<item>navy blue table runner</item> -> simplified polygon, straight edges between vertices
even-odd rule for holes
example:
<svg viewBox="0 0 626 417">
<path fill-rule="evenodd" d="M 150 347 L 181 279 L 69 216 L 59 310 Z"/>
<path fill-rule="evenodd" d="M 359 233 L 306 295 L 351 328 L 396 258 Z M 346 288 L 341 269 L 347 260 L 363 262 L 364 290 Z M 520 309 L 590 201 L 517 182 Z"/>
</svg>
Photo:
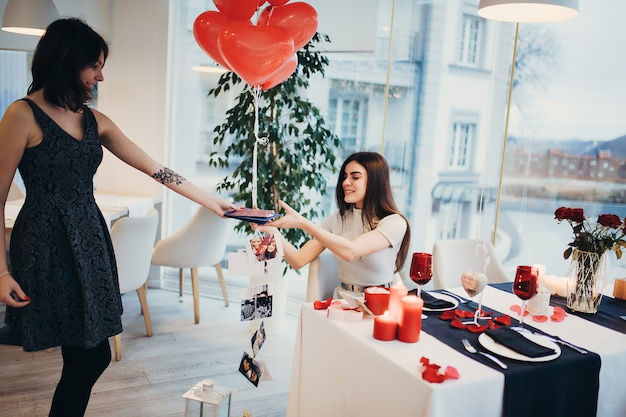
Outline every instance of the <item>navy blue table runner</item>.
<svg viewBox="0 0 626 417">
<path fill-rule="evenodd" d="M 600 356 L 592 352 L 585 356 L 566 347 L 561 347 L 561 354 L 557 359 L 546 362 L 524 362 L 502 358 L 508 366 L 507 370 L 502 369 L 497 365 L 481 355 L 472 355 L 464 349 L 461 339 L 466 338 L 476 347 L 482 349 L 478 341 L 478 335 L 466 330 L 452 327 L 449 321 L 440 320 L 438 312 L 428 312 L 428 319 L 422 321 L 422 330 L 454 349 L 503 373 L 505 378 L 502 417 L 548 416 L 553 417 L 596 417 L 599 385 Z M 478 307 L 477 303 L 471 302 L 466 304 L 460 304 L 458 308 L 462 310 L 473 311 Z M 485 392 L 483 397 L 475 399 L 479 401 L 489 401 L 489 397 L 495 393 Z M 483 311 L 489 311 L 496 315 L 501 315 L 501 313 L 483 306 Z M 518 321 L 512 318 L 510 326 L 518 326 Z M 528 329 L 537 332 L 542 332 L 525 324 Z"/>
</svg>

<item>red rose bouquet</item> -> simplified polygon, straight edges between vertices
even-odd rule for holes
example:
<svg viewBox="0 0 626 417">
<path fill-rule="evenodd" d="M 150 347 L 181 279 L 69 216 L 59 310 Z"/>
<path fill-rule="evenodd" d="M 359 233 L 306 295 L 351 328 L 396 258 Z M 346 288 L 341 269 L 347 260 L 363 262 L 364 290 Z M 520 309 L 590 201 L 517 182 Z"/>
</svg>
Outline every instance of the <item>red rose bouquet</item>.
<svg viewBox="0 0 626 417">
<path fill-rule="evenodd" d="M 626 232 L 626 225 L 625 220 L 613 214 L 600 214 L 597 219 L 586 218 L 582 208 L 572 208 L 560 207 L 555 212 L 555 218 L 560 223 L 563 219 L 569 222 L 574 234 L 574 240 L 568 246 L 563 255 L 565 259 L 569 258 L 574 248 L 581 251 L 594 253 L 600 256 L 608 250 L 614 251 L 618 260 L 622 255 L 622 247 L 626 247 L 626 242 L 624 239 Z"/>
</svg>

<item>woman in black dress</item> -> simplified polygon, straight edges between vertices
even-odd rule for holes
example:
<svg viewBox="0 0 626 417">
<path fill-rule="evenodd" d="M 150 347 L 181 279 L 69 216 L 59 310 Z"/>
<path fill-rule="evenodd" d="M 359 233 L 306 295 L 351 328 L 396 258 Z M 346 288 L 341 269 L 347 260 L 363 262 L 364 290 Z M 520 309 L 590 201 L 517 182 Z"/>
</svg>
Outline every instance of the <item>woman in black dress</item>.
<svg viewBox="0 0 626 417">
<path fill-rule="evenodd" d="M 104 39 L 81 20 L 70 18 L 53 21 L 37 45 L 32 64 L 32 81 L 26 97 L 10 105 L 0 123 L 0 208 L 3 212 L 10 185 L 17 168 L 26 186 L 26 199 L 13 228 L 10 250 L 11 268 L 9 272 L 4 238 L 0 240 L 0 301 L 7 305 L 5 322 L 22 337 L 24 351 L 35 351 L 57 346 L 62 346 L 63 370 L 52 401 L 50 416 L 83 416 L 94 384 L 110 362 L 111 355 L 108 338 L 122 332 L 121 316 L 122 310 L 115 258 L 107 226 L 93 197 L 93 177 L 102 159 L 104 146 L 119 159 L 152 177 L 174 191 L 206 207 L 222 217 L 225 212 L 238 208 L 228 202 L 204 192 L 173 171 L 156 162 L 128 138 L 107 116 L 87 106 L 93 87 L 103 80 L 102 69 L 108 54 L 108 47 Z M 4 212 L 0 218 L 4 230 Z"/>
</svg>

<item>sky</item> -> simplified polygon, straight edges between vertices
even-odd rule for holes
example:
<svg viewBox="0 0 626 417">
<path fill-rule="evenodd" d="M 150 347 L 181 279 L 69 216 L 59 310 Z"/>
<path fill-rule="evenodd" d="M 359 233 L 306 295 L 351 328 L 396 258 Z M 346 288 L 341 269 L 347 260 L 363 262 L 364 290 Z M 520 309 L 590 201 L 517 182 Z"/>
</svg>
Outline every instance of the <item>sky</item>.
<svg viewBox="0 0 626 417">
<path fill-rule="evenodd" d="M 554 75 L 547 84 L 547 90 L 538 92 L 522 110 L 511 109 L 509 134 L 515 136 L 531 136 L 555 139 L 576 139 L 609 140 L 626 135 L 626 55 L 624 51 L 626 39 L 626 26 L 622 23 L 626 12 L 626 0 L 580 0 L 579 16 L 569 21 L 545 23 L 554 34 L 560 46 L 559 54 L 560 60 Z"/>
</svg>

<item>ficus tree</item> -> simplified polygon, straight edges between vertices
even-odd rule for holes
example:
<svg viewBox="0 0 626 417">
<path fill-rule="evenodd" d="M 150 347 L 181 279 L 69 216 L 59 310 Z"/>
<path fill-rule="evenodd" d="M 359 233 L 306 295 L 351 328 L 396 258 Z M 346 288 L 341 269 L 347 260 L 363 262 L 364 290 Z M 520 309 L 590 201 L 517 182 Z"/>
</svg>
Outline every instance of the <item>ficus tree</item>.
<svg viewBox="0 0 626 417">
<path fill-rule="evenodd" d="M 227 168 L 232 160 L 240 161 L 235 170 L 217 185 L 218 191 L 230 191 L 235 201 L 252 208 L 253 172 L 253 151 L 257 135 L 266 139 L 266 143 L 258 146 L 257 169 L 257 204 L 259 209 L 272 209 L 279 212 L 278 200 L 282 200 L 305 216 L 310 218 L 322 213 L 318 197 L 326 194 L 326 174 L 336 172 L 335 166 L 337 150 L 341 145 L 339 138 L 328 129 L 321 111 L 301 93 L 309 87 L 311 77 L 317 74 L 324 75 L 329 60 L 319 49 L 320 44 L 331 41 L 328 36 L 317 33 L 297 54 L 298 64 L 294 73 L 287 79 L 273 88 L 261 92 L 258 101 L 258 113 L 255 109 L 255 91 L 246 84 L 235 100 L 235 105 L 226 112 L 226 118 L 222 124 L 215 127 L 213 143 L 218 146 L 226 145 L 225 150 L 211 152 L 209 163 L 212 167 Z M 217 86 L 209 91 L 209 96 L 216 97 L 245 82 L 232 71 L 221 75 Z M 298 229 L 289 229 L 282 232 L 292 244 L 298 246 L 305 241 L 305 233 Z M 237 231 L 250 231 L 248 223 L 241 223 L 236 226 Z"/>
</svg>

